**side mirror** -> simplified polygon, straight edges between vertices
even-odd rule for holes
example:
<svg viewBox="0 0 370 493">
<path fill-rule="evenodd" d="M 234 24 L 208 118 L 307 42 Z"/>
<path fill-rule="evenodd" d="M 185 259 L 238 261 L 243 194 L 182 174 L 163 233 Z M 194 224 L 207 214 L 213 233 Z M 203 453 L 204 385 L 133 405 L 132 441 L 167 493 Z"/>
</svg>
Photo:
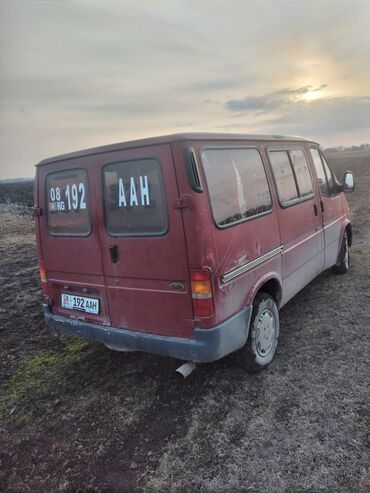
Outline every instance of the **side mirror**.
<svg viewBox="0 0 370 493">
<path fill-rule="evenodd" d="M 350 171 L 346 171 L 344 175 L 343 182 L 343 191 L 347 193 L 352 192 L 354 191 L 355 187 L 355 182 L 353 173 Z"/>
</svg>

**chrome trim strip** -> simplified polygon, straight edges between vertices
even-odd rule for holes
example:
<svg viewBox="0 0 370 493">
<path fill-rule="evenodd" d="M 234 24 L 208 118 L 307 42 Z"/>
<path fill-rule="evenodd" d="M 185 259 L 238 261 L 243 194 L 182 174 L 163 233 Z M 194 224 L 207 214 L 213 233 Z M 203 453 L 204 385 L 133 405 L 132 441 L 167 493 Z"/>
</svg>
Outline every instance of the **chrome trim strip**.
<svg viewBox="0 0 370 493">
<path fill-rule="evenodd" d="M 283 247 L 282 245 L 259 257 L 235 269 L 229 271 L 223 274 L 220 279 L 221 284 L 224 284 L 232 280 L 250 270 L 264 262 L 272 258 L 277 255 L 283 251 Z"/>
</svg>

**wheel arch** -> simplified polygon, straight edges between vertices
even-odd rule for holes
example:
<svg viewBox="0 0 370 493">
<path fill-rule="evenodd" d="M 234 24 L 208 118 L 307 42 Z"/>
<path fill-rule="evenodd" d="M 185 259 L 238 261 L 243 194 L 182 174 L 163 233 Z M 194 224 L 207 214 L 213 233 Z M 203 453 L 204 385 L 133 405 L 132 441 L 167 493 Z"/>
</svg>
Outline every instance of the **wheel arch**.
<svg viewBox="0 0 370 493">
<path fill-rule="evenodd" d="M 353 234 L 352 229 L 352 225 L 348 218 L 346 218 L 342 225 L 341 234 L 338 244 L 337 258 L 339 256 L 341 248 L 342 243 L 342 239 L 344 235 L 344 233 L 347 233 L 348 237 L 348 244 L 350 248 L 352 245 L 352 240 Z"/>
<path fill-rule="evenodd" d="M 345 232 L 347 232 L 348 238 L 348 242 L 350 248 L 352 245 L 352 235 L 353 237 L 352 229 L 352 225 L 353 224 L 349 223 L 345 226 Z"/>
<path fill-rule="evenodd" d="M 282 285 L 279 277 L 277 273 L 270 273 L 265 276 L 258 281 L 253 287 L 249 293 L 247 301 L 247 305 L 253 304 L 253 302 L 258 293 L 265 292 L 271 296 L 275 300 L 277 307 L 279 307 L 282 299 Z"/>
</svg>

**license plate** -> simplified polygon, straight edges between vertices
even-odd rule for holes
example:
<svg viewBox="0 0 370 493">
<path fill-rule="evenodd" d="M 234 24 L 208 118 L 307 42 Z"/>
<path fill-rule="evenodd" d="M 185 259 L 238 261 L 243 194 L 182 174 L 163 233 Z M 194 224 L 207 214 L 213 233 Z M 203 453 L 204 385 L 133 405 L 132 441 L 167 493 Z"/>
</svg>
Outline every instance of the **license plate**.
<svg viewBox="0 0 370 493">
<path fill-rule="evenodd" d="M 84 312 L 94 314 L 99 314 L 99 299 L 95 298 L 85 297 L 68 294 L 62 293 L 61 296 L 61 306 L 66 309 L 83 311 Z"/>
</svg>

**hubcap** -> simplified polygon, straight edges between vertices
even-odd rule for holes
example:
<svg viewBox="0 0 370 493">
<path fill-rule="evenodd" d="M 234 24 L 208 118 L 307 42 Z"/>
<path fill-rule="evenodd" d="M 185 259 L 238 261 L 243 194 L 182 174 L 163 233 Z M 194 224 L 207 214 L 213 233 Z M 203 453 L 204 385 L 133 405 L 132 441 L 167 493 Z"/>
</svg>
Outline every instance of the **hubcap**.
<svg viewBox="0 0 370 493">
<path fill-rule="evenodd" d="M 259 355 L 264 357 L 272 350 L 275 338 L 275 320 L 273 314 L 269 309 L 262 310 L 262 312 L 259 318 L 258 318 L 256 334 L 256 349 Z"/>
</svg>

